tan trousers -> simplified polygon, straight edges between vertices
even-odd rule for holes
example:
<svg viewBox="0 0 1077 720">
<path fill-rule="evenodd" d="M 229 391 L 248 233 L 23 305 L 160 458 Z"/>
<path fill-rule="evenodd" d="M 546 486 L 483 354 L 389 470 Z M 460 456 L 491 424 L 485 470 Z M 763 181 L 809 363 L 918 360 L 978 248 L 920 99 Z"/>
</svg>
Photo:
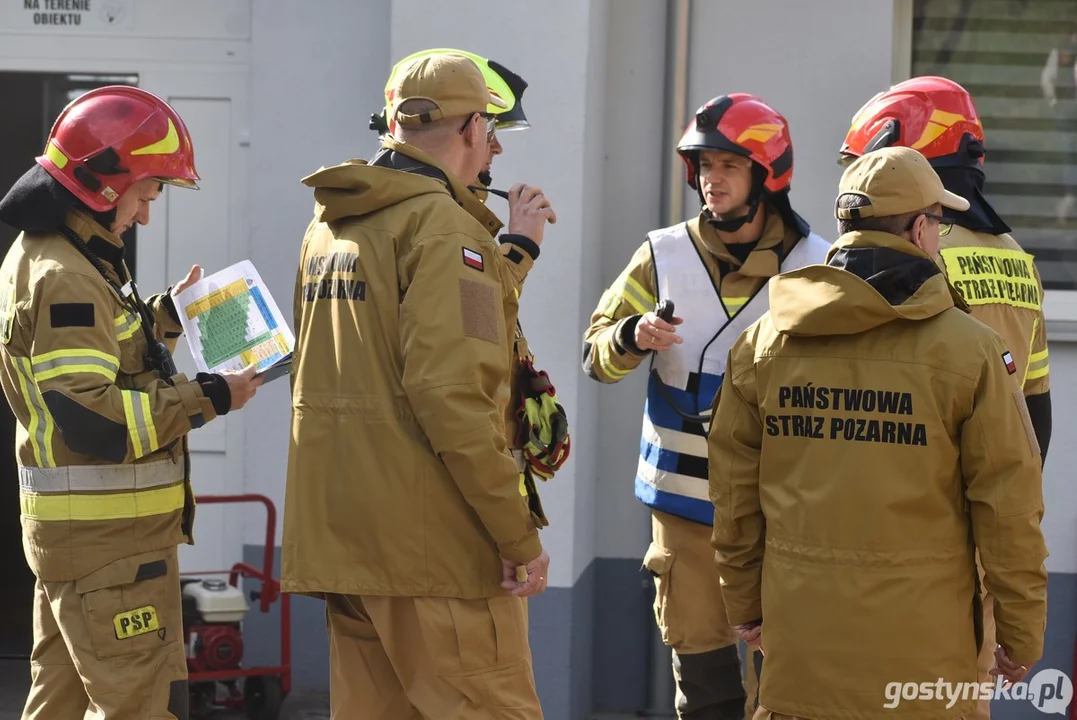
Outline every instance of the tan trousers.
<svg viewBox="0 0 1077 720">
<path fill-rule="evenodd" d="M 23 711 L 22 720 L 82 720 L 87 716 L 100 720 L 188 720 L 187 675 L 176 548 L 124 558 L 74 582 L 36 582 L 34 613 L 34 646 L 31 658 L 32 685 Z"/>
<path fill-rule="evenodd" d="M 327 620 L 330 648 L 331 719 L 338 720 L 457 720 L 543 720 L 535 685 L 528 636 L 526 601 L 510 596 L 479 600 L 441 598 L 328 595 Z"/>
<path fill-rule="evenodd" d="M 724 668 L 724 659 L 714 662 L 701 661 L 702 657 L 695 658 L 695 670 L 691 669 L 693 661 L 685 658 L 736 646 L 737 641 L 727 618 L 720 579 L 711 546 L 712 527 L 657 511 L 652 511 L 652 542 L 644 559 L 644 566 L 653 574 L 656 591 L 654 613 L 663 641 L 680 657 L 674 673 L 678 688 L 678 705 L 689 694 L 687 706 L 693 705 L 691 686 L 705 705 L 712 705 L 729 696 L 730 689 L 718 687 L 723 682 L 738 682 Z M 749 716 L 754 707 L 754 665 L 749 657 L 749 690 L 745 713 Z M 699 717 L 710 717 L 716 713 L 709 709 L 699 713 Z M 694 717 L 690 714 L 678 712 L 680 717 Z"/>
</svg>

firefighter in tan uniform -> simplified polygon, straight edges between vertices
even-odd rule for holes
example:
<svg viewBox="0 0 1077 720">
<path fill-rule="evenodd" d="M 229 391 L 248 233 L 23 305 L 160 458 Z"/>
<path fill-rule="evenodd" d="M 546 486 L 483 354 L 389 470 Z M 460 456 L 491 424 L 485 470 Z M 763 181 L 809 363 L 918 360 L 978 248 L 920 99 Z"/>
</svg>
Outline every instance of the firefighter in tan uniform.
<svg viewBox="0 0 1077 720">
<path fill-rule="evenodd" d="M 476 64 L 459 54 L 418 58 L 396 76 L 390 118 L 400 126 L 371 163 L 358 160 L 320 170 L 303 181 L 315 190 L 315 216 L 304 238 L 294 300 L 297 349 L 293 370 L 293 418 L 284 519 L 283 590 L 326 598 L 330 644 L 331 700 L 334 716 L 354 718 L 542 718 L 532 672 L 523 599 L 545 590 L 549 560 L 518 488 L 517 472 L 504 435 L 510 360 L 519 288 L 532 264 L 553 208 L 537 188 L 524 188 L 522 213 L 533 233 L 498 247 L 493 237 L 502 224 L 468 188 L 485 163 L 494 120 L 486 107 L 503 102 L 491 95 Z"/>
<path fill-rule="evenodd" d="M 170 357 L 182 329 L 169 293 L 141 300 L 126 265 L 121 234 L 135 223 L 149 223 L 149 203 L 159 195 L 162 182 L 196 188 L 192 142 L 180 117 L 163 100 L 131 87 L 108 87 L 88 92 L 68 106 L 54 124 L 43 155 L 0 201 L 0 220 L 21 231 L 0 267 L 0 383 L 17 421 L 18 481 L 26 560 L 36 576 L 32 685 L 22 717 L 49 720 L 159 718 L 188 718 L 188 694 L 176 544 L 191 542 L 194 514 L 187 435 L 192 430 L 246 403 L 260 383 L 251 369 L 234 375 L 198 374 L 193 380 L 177 373 Z M 195 267 L 177 290 L 196 280 L 201 270 Z"/>
<path fill-rule="evenodd" d="M 710 496 L 715 510 L 713 545 L 723 579 L 727 614 L 743 640 L 761 645 L 766 657 L 757 717 L 963 718 L 976 707 L 971 694 L 950 698 L 944 684 L 979 682 L 976 658 L 979 641 L 975 552 L 979 548 L 988 587 L 996 599 L 998 648 L 995 672 L 1017 683 L 1042 655 L 1046 616 L 1046 545 L 1039 526 L 1043 511 L 1039 450 L 1023 396 L 1013 381 L 1017 370 L 1011 351 L 995 332 L 971 317 L 934 262 L 943 207 L 964 212 L 970 203 L 947 190 L 924 156 L 906 147 L 877 149 L 849 165 L 841 181 L 836 206 L 840 235 L 824 264 L 786 273 L 772 282 L 770 312 L 746 330 L 729 353 L 726 378 L 716 403 L 709 441 Z M 908 700 L 902 684 L 922 684 L 939 695 Z"/>
<path fill-rule="evenodd" d="M 759 99 L 743 93 L 715 98 L 700 108 L 678 145 L 690 186 L 697 190 L 704 209 L 695 219 L 650 233 L 615 283 L 603 294 L 584 337 L 584 371 L 599 382 L 614 383 L 627 376 L 651 354 L 651 369 L 635 488 L 637 498 L 651 508 L 653 541 L 643 561 L 656 580 L 655 617 L 665 643 L 673 648 L 678 717 L 688 720 L 742 718 L 752 703 L 743 686 L 735 638 L 724 613 L 720 576 L 715 569 L 710 544 L 713 510 L 708 499 L 706 433 L 712 400 L 722 381 L 726 352 L 739 333 L 766 310 L 768 280 L 780 271 L 823 261 L 829 246 L 791 208 L 788 198 L 793 168 L 793 151 L 786 119 Z M 654 308 L 667 299 L 675 304 L 672 323 L 657 317 Z"/>
<path fill-rule="evenodd" d="M 566 414 L 546 373 L 535 369 L 535 359 L 523 331 L 522 324 L 517 321 L 512 357 L 510 395 L 506 415 L 506 436 L 519 470 L 520 492 L 540 529 L 550 523 L 543 510 L 535 479 L 548 480 L 567 462 L 571 444 Z M 491 104 L 486 109 L 495 117 L 495 133 L 491 136 L 485 164 L 471 190 L 485 204 L 492 184 L 491 168 L 494 158 L 504 151 L 496 133 L 528 129 L 531 125 L 522 107 L 522 97 L 528 85 L 522 77 L 495 61 L 459 49 L 437 48 L 414 53 L 396 63 L 385 86 L 383 110 L 371 115 L 370 129 L 376 131 L 382 139 L 393 134 L 396 124 L 388 121 L 395 75 L 415 60 L 436 55 L 453 54 L 468 57 L 479 67 L 491 93 L 505 102 L 506 108 Z M 515 208 L 527 205 L 520 198 L 521 185 L 513 192 L 494 191 L 510 202 L 509 232 L 501 236 L 501 250 L 512 262 L 520 251 L 516 243 L 528 244 L 527 234 L 518 232 Z M 529 250 L 538 258 L 539 247 L 535 246 Z"/>
<path fill-rule="evenodd" d="M 968 305 L 973 316 L 999 333 L 1012 355 L 1017 371 L 1013 376 L 1023 390 L 1041 453 L 1041 464 L 1045 462 L 1051 433 L 1048 349 L 1043 304 L 1043 286 L 1033 258 L 1010 236 L 1010 229 L 983 196 L 984 131 L 971 97 L 962 86 L 946 78 L 927 76 L 907 80 L 873 97 L 856 115 L 840 152 L 845 162 L 887 145 L 914 147 L 930 161 L 947 189 L 969 199 L 970 207 L 963 211 L 945 209 L 944 214 L 949 224 L 942 229 L 936 263 Z M 979 570 L 983 608 L 984 641 L 980 649 L 979 664 L 982 679 L 989 682 L 995 647 L 994 600 L 985 586 L 982 566 Z M 990 717 L 990 701 L 984 698 L 970 717 L 985 720 Z"/>
</svg>

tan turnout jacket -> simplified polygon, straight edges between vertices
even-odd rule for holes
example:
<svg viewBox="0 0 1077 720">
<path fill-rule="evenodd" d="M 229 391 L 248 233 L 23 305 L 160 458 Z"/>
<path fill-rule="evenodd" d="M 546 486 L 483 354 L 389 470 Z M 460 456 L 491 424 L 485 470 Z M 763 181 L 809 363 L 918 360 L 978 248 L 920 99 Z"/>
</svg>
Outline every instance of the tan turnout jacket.
<svg viewBox="0 0 1077 720">
<path fill-rule="evenodd" d="M 770 288 L 771 311 L 748 329 L 733 348 L 711 426 L 709 470 L 715 517 L 713 540 L 731 624 L 761 620 L 766 669 L 762 676 L 760 704 L 777 713 L 808 718 L 887 718 L 896 711 L 884 708 L 888 683 L 977 682 L 979 599 L 974 551 L 978 548 L 995 608 L 997 639 L 1013 660 L 1030 668 L 1042 656 L 1046 614 L 1046 546 L 1039 526 L 1043 511 L 1039 455 L 1011 352 L 996 333 L 958 308 L 942 274 L 930 259 L 906 240 L 885 233 L 867 232 L 841 236 L 828 256 L 829 266 L 812 266 L 774 278 Z M 900 701 L 900 717 L 955 718 L 971 713 L 975 700 L 966 699 L 947 709 L 945 700 Z"/>
<path fill-rule="evenodd" d="M 537 531 L 520 496 L 517 472 L 505 435 L 512 344 L 518 308 L 517 293 L 532 260 L 523 252 L 512 262 L 491 236 L 502 224 L 477 198 L 427 154 L 388 139 L 386 145 L 443 173 L 450 185 L 433 178 L 355 161 L 323 169 L 304 179 L 316 197 L 315 217 L 304 238 L 295 293 L 296 354 L 293 372 L 293 414 L 284 520 L 283 589 L 290 592 L 419 596 L 490 597 L 501 593 L 501 557 L 523 563 L 542 552 Z"/>
</svg>

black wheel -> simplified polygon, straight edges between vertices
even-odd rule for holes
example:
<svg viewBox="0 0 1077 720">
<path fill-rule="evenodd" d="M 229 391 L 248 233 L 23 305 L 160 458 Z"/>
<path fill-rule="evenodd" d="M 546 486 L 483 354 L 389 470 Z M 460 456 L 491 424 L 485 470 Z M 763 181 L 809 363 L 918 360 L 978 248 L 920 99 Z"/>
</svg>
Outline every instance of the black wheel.
<svg viewBox="0 0 1077 720">
<path fill-rule="evenodd" d="M 257 676 L 246 679 L 244 687 L 244 702 L 246 715 L 251 720 L 279 720 L 283 702 L 283 694 L 279 679 L 271 676 Z"/>
</svg>

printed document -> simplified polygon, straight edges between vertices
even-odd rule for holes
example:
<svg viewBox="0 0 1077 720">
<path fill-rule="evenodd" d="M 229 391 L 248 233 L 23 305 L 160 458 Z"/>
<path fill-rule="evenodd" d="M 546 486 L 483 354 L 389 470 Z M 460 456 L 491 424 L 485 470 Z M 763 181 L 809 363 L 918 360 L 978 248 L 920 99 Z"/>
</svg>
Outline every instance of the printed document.
<svg viewBox="0 0 1077 720">
<path fill-rule="evenodd" d="M 268 381 L 289 373 L 294 346 L 294 337 L 273 298 L 251 262 L 244 260 L 202 279 L 173 298 L 193 357 L 199 371 L 212 373 L 224 370 L 241 370 L 253 363 L 257 363 L 257 372 Z"/>
</svg>

